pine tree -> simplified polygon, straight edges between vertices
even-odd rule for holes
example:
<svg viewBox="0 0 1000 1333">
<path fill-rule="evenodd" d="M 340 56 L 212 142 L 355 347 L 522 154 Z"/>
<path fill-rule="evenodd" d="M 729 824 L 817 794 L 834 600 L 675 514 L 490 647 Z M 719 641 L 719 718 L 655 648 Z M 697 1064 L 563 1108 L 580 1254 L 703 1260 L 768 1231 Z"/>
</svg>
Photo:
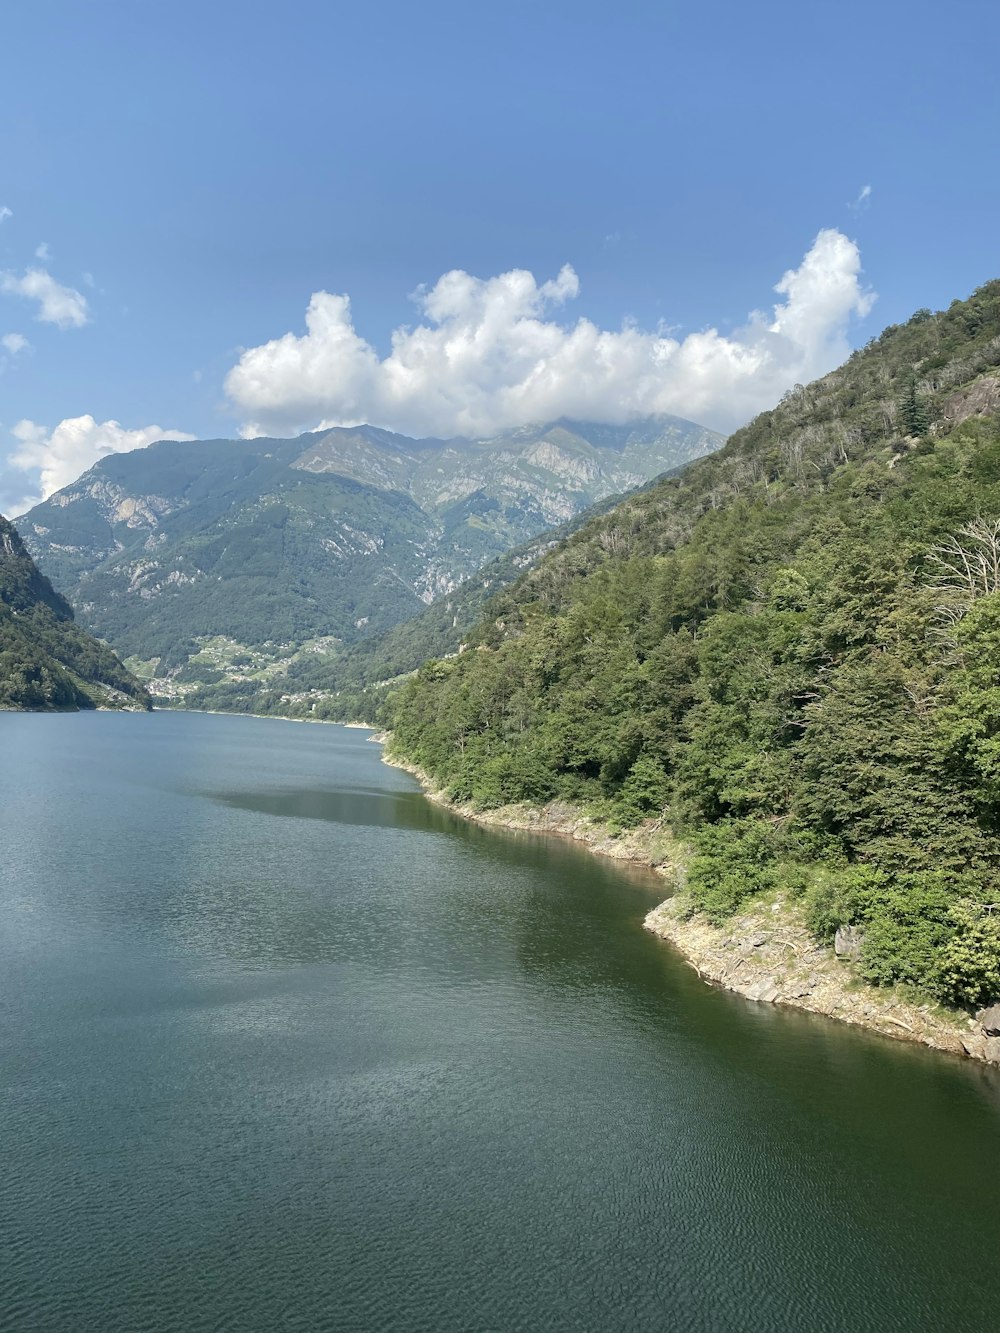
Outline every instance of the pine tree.
<svg viewBox="0 0 1000 1333">
<path fill-rule="evenodd" d="M 903 399 L 902 406 L 902 415 L 903 423 L 908 435 L 920 438 L 926 437 L 929 430 L 929 420 L 926 408 L 917 395 L 915 381 L 911 380 Z"/>
</svg>

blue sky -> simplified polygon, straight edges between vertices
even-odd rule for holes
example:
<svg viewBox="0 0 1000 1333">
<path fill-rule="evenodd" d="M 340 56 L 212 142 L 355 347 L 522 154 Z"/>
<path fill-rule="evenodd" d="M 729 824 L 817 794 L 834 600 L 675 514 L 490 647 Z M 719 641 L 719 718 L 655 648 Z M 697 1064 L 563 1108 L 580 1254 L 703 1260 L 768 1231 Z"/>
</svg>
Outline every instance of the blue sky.
<svg viewBox="0 0 1000 1333">
<path fill-rule="evenodd" d="M 7 7 L 0 60 L 0 510 L 71 479 L 105 450 L 148 442 L 153 427 L 207 437 L 373 417 L 412 433 L 488 432 L 520 415 L 567 411 L 618 419 L 632 411 L 675 410 L 726 430 L 918 306 L 942 306 L 998 274 L 998 8 L 988 3 L 748 4 L 535 3 L 348 6 L 302 2 L 34 3 Z"/>
</svg>

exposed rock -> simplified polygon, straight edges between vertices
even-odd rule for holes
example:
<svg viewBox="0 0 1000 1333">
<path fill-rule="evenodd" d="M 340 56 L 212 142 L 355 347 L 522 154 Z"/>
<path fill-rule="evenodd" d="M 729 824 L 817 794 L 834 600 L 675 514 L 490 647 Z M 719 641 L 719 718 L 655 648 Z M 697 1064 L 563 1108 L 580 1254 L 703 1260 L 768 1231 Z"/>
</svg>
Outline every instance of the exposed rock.
<svg viewBox="0 0 1000 1333">
<path fill-rule="evenodd" d="M 989 1036 L 1000 1036 L 1000 1002 L 994 1004 L 978 1012 L 976 1018 L 983 1031 Z"/>
<path fill-rule="evenodd" d="M 788 1000 L 795 1000 L 803 998 L 809 994 L 811 988 L 808 982 L 794 982 L 787 987 L 783 993 L 782 998 Z"/>
<path fill-rule="evenodd" d="M 960 1037 L 960 1043 L 966 1054 L 973 1058 L 984 1060 L 990 1063 L 1000 1064 L 1000 1037 L 988 1037 L 977 1035 L 970 1035 Z"/>
<path fill-rule="evenodd" d="M 762 932 L 758 932 L 740 939 L 737 942 L 737 947 L 742 954 L 748 954 L 755 950 L 763 947 L 768 941 L 768 936 Z"/>
<path fill-rule="evenodd" d="M 836 956 L 854 961 L 860 957 L 864 934 L 862 928 L 846 924 L 838 927 L 835 936 L 834 948 Z"/>
<path fill-rule="evenodd" d="M 772 978 L 766 977 L 755 983 L 740 990 L 749 999 L 761 1002 L 772 1003 L 779 998 L 779 990 Z"/>
<path fill-rule="evenodd" d="M 944 404 L 942 414 L 949 426 L 953 426 L 973 415 L 991 415 L 1000 410 L 1000 377 L 995 374 L 986 374 L 950 396 Z"/>
</svg>

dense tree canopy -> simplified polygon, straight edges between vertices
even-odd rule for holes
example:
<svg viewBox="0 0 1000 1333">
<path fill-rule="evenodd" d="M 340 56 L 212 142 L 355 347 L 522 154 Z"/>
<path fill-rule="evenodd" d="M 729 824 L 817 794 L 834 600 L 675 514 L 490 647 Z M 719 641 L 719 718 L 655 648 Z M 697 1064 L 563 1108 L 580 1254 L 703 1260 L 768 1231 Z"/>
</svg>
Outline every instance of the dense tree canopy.
<svg viewBox="0 0 1000 1333">
<path fill-rule="evenodd" d="M 797 390 L 732 437 L 725 448 L 585 525 L 490 604 L 463 654 L 430 663 L 392 697 L 386 712 L 396 748 L 442 782 L 453 796 L 484 806 L 558 796 L 585 802 L 619 823 L 664 816 L 695 850 L 687 884 L 692 902 L 720 920 L 748 896 L 780 881 L 800 891 L 817 934 L 849 922 L 865 927 L 863 970 L 873 982 L 910 982 L 959 1003 L 976 1003 L 997 993 L 1000 970 L 1000 872 L 996 838 L 1000 801 L 1000 288 L 997 281 L 940 314 L 924 313 L 888 330 L 826 379 Z"/>
<path fill-rule="evenodd" d="M 92 708 L 100 704 L 119 703 L 143 707 L 149 706 L 145 692 L 108 647 L 76 627 L 69 605 L 36 568 L 12 525 L 0 516 L 0 708 L 35 709 Z"/>
</svg>

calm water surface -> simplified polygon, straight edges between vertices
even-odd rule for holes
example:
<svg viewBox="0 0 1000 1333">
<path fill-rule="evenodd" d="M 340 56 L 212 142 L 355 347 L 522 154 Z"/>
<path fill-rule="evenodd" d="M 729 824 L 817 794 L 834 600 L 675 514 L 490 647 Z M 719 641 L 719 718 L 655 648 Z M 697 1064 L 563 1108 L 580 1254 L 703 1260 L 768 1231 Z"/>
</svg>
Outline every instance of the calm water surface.
<svg viewBox="0 0 1000 1333">
<path fill-rule="evenodd" d="M 850 1333 L 996 1329 L 1000 1320 L 1000 1089 L 995 1073 L 713 990 L 639 926 L 656 888 L 567 844 L 470 828 L 427 803 L 409 777 L 385 766 L 363 732 L 252 719 L 162 713 L 152 715 L 0 716 L 0 1327 L 21 1333 L 241 1330 L 493 1330 Z"/>
</svg>

